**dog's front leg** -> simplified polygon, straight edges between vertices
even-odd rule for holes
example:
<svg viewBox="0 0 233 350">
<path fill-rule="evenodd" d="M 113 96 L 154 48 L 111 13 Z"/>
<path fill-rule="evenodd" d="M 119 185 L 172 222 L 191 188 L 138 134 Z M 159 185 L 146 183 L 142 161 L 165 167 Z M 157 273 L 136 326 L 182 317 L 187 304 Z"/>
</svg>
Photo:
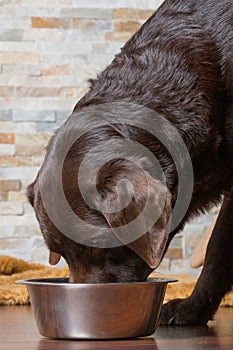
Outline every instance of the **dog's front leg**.
<svg viewBox="0 0 233 350">
<path fill-rule="evenodd" d="M 163 306 L 160 317 L 159 325 L 198 325 L 205 324 L 212 319 L 224 295 L 230 290 L 233 283 L 233 193 L 225 195 L 221 210 L 217 221 L 208 245 L 204 264 L 202 272 L 192 293 L 187 299 L 176 299 L 169 302 Z"/>
</svg>

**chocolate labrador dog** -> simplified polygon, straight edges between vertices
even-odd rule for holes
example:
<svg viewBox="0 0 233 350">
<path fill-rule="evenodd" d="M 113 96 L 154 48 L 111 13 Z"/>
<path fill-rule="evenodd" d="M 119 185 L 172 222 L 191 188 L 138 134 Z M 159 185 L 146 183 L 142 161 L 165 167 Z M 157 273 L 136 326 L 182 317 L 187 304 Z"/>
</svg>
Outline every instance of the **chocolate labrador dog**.
<svg viewBox="0 0 233 350">
<path fill-rule="evenodd" d="M 225 294 L 230 290 L 233 283 L 233 59 L 233 8 L 231 0 L 167 0 L 130 39 L 111 63 L 95 80 L 91 80 L 89 92 L 77 103 L 72 114 L 54 135 L 47 148 L 47 155 L 34 183 L 28 187 L 28 198 L 34 209 L 47 245 L 50 250 L 50 264 L 56 264 L 62 255 L 70 267 L 70 282 L 109 282 L 142 281 L 158 266 L 175 234 L 181 231 L 187 221 L 222 201 L 222 207 L 208 246 L 204 267 L 193 292 L 187 299 L 174 300 L 163 306 L 160 318 L 160 324 L 178 325 L 205 324 L 212 318 Z M 176 202 L 187 204 L 180 220 L 171 229 Z M 87 155 L 89 164 L 81 175 L 77 176 Z M 150 201 L 149 216 L 143 212 L 149 197 Z M 193 173 L 185 171 L 190 157 Z M 143 151 L 136 152 L 133 145 L 142 145 Z M 152 154 L 158 160 L 159 166 L 154 167 Z M 188 202 L 189 191 L 188 186 L 192 182 L 192 191 Z M 147 221 L 154 215 L 158 215 L 153 223 Z M 178 200 L 180 190 L 187 194 Z M 128 225 L 140 216 L 135 226 Z M 128 227 L 123 233 L 117 230 L 121 227 Z M 65 202 L 72 210 L 66 212 Z M 178 151 L 174 161 L 173 150 Z M 80 218 L 79 222 L 74 219 L 73 215 Z M 96 166 L 99 170 L 93 175 Z M 60 187 L 64 196 L 60 195 Z"/>
</svg>

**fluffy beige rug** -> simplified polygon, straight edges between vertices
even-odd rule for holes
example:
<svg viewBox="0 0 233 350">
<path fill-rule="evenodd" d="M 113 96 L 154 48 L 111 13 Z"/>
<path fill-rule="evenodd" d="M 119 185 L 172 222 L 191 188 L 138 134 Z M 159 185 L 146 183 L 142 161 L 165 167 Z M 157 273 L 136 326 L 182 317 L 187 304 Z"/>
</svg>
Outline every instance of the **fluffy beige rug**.
<svg viewBox="0 0 233 350">
<path fill-rule="evenodd" d="M 60 268 L 55 268 L 33 263 L 28 263 L 22 260 L 7 256 L 0 256 L 0 305 L 20 305 L 29 304 L 30 302 L 26 286 L 16 284 L 15 282 L 21 279 L 53 277 L 68 277 L 68 267 Z M 176 277 L 180 282 L 168 284 L 164 302 L 168 301 L 175 298 L 183 298 L 189 296 L 196 282 L 195 278 L 189 275 L 174 275 L 169 277 Z M 231 292 L 222 300 L 221 306 L 233 306 L 233 292 Z M 162 276 L 154 273 L 150 277 L 160 277 Z"/>
</svg>

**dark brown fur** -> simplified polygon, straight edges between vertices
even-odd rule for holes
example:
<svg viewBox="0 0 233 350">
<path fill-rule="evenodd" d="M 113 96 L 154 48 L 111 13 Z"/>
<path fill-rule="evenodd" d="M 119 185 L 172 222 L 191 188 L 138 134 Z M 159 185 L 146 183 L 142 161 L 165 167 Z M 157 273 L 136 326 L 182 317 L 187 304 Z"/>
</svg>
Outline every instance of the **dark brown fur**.
<svg viewBox="0 0 233 350">
<path fill-rule="evenodd" d="M 186 299 L 173 301 L 164 306 L 160 320 L 161 324 L 203 324 L 212 318 L 222 298 L 233 283 L 233 196 L 231 192 L 233 165 L 233 8 L 231 0 L 218 1 L 214 0 L 167 0 L 159 9 L 125 45 L 113 61 L 91 84 L 89 92 L 78 102 L 73 113 L 85 113 L 87 107 L 112 102 L 127 102 L 147 107 L 161 114 L 177 128 L 182 136 L 191 156 L 194 172 L 194 188 L 191 203 L 183 220 L 177 229 L 170 233 L 165 249 L 158 250 L 158 255 L 163 255 L 175 234 L 182 229 L 187 220 L 217 204 L 224 194 L 223 206 L 208 247 L 204 268 L 192 295 Z M 111 125 L 97 127 L 94 133 L 87 133 L 74 143 L 66 157 L 63 170 L 63 186 L 68 201 L 74 211 L 85 220 L 97 226 L 98 235 L 107 226 L 113 227 L 126 222 L 137 215 L 137 210 L 144 207 L 144 180 L 138 169 L 134 168 L 131 163 L 118 159 L 105 165 L 98 176 L 97 187 L 102 197 L 108 199 L 116 194 L 114 188 L 119 179 L 127 177 L 135 184 L 139 192 L 134 204 L 118 216 L 107 216 L 97 210 L 91 209 L 84 202 L 75 179 L 81 159 L 91 147 L 104 140 L 119 139 L 132 139 L 144 145 L 152 151 L 161 162 L 170 194 L 170 209 L 174 206 L 177 195 L 177 173 L 172 160 L 164 146 L 150 134 L 132 126 L 114 125 L 114 118 Z M 50 249 L 63 255 L 70 267 L 70 278 L 71 282 L 136 281 L 145 280 L 152 269 L 146 262 L 144 247 L 154 243 L 159 236 L 156 228 L 134 246 L 125 246 L 114 248 L 91 248 L 78 244 L 61 234 L 49 219 L 43 207 L 37 180 L 28 188 L 28 197 L 34 208 L 47 244 Z M 45 162 L 49 162 L 49 158 L 53 157 L 53 147 L 62 142 L 58 131 L 50 144 Z M 151 174 L 148 164 L 148 172 L 155 187 L 156 174 Z M 91 184 L 87 181 L 87 191 L 91 192 Z M 43 174 L 43 167 L 39 174 Z M 163 228 L 160 222 L 161 233 Z"/>
</svg>

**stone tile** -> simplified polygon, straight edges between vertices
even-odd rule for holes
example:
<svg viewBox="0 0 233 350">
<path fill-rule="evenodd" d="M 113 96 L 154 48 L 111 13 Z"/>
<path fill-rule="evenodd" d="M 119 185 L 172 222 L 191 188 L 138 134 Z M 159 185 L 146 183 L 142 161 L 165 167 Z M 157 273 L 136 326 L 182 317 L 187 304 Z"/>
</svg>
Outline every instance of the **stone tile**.
<svg viewBox="0 0 233 350">
<path fill-rule="evenodd" d="M 134 20 L 147 20 L 154 12 L 154 10 L 143 10 L 128 8 L 115 8 L 113 11 L 113 18 L 116 19 L 120 19 L 129 20 L 127 19 Z"/>
<path fill-rule="evenodd" d="M 146 9 L 152 9 L 154 10 L 162 4 L 164 0 L 116 0 L 115 8 L 127 8 Z"/>
<path fill-rule="evenodd" d="M 100 43 L 95 43 L 95 41 L 92 45 L 92 51 L 94 55 L 99 54 L 112 54 L 112 55 L 117 53 L 121 51 L 120 50 L 122 46 L 122 44 L 117 42 L 112 42 L 104 43 L 106 42 Z"/>
<path fill-rule="evenodd" d="M 1 160 L 1 156 L 4 155 L 14 155 L 15 151 L 15 146 L 12 144 L 0 144 L 0 158 Z M 3 166 L 2 162 L 1 165 Z"/>
<path fill-rule="evenodd" d="M 22 202 L 23 208 L 24 213 L 34 213 L 34 209 L 33 208 L 29 202 L 24 202 L 23 204 Z"/>
<path fill-rule="evenodd" d="M 7 85 L 11 86 L 9 85 L 14 86 L 11 84 L 10 83 L 11 80 L 9 80 L 13 77 L 11 75 L 1 74 L 0 77 L 0 86 L 9 86 Z M 0 104 L 1 108 L 3 108 L 3 106 L 4 105 Z M 3 102 L 2 99 L 1 102 Z"/>
<path fill-rule="evenodd" d="M 36 130 L 36 123 L 34 122 L 23 122 L 19 123 L 7 121 L 0 121 L 0 127 L 1 133 L 34 133 Z"/>
<path fill-rule="evenodd" d="M 3 97 L 3 98 L 12 97 L 14 94 L 14 87 L 10 86 L 1 86 L 0 93 L 0 98 Z"/>
<path fill-rule="evenodd" d="M 58 51 L 57 53 L 55 52 L 42 52 L 41 55 L 41 60 L 42 64 L 48 64 L 59 65 L 66 64 L 68 65 L 79 64 L 81 68 L 85 63 L 86 62 L 86 58 L 84 54 L 85 53 L 91 52 L 91 44 L 89 41 L 87 46 L 85 43 L 85 47 L 88 49 L 82 51 L 82 54 L 79 54 L 78 52 L 71 54 L 67 52 L 62 52 Z M 74 36 L 76 36 L 72 33 L 68 33 L 66 34 L 66 38 L 65 40 L 72 42 L 74 41 Z M 76 51 L 79 51 L 78 47 Z"/>
<path fill-rule="evenodd" d="M 26 189 L 22 189 L 21 191 L 9 191 L 8 193 L 9 201 L 13 202 L 15 201 L 19 201 L 23 202 L 27 200 L 26 195 Z"/>
<path fill-rule="evenodd" d="M 31 18 L 32 24 L 32 28 L 52 28 L 67 29 L 70 27 L 70 23 L 69 19 L 53 18 L 45 18 L 37 17 L 33 17 Z"/>
<path fill-rule="evenodd" d="M 38 227 L 38 223 L 35 217 L 35 214 L 33 213 L 26 213 L 28 214 L 20 215 L 4 215 L 0 216 L 0 226 L 26 226 L 24 227 L 31 226 Z"/>
<path fill-rule="evenodd" d="M 19 191 L 21 188 L 21 182 L 18 180 L 9 180 L 11 179 L 4 180 L 0 179 L 0 190 L 3 191 Z"/>
<path fill-rule="evenodd" d="M 61 95 L 61 88 L 49 87 L 15 87 L 14 90 L 14 95 L 16 98 L 27 97 L 56 97 Z"/>
<path fill-rule="evenodd" d="M 178 235 L 174 237 L 171 242 L 169 247 L 172 248 L 178 248 L 178 249 L 182 248 L 183 242 L 183 235 Z"/>
<path fill-rule="evenodd" d="M 141 23 L 137 21 L 127 20 L 129 21 L 115 21 L 114 24 L 114 29 L 115 31 L 124 32 L 129 32 L 133 33 L 137 31 L 141 27 Z"/>
<path fill-rule="evenodd" d="M 103 70 L 105 67 L 111 63 L 114 57 L 114 54 L 107 54 L 101 53 L 103 54 L 96 54 L 95 57 L 94 61 L 93 59 L 93 55 L 89 55 L 87 58 L 87 63 L 89 64 L 93 64 L 93 62 L 95 62 L 96 72 Z M 123 45 L 123 42 L 122 42 L 117 43 L 122 45 L 121 46 Z"/>
<path fill-rule="evenodd" d="M 21 202 L 0 202 L 0 215 L 23 215 L 24 211 L 23 210 L 23 206 Z"/>
<path fill-rule="evenodd" d="M 30 64 L 35 63 L 35 64 L 39 63 L 39 55 L 38 53 L 24 52 L 0 52 L 0 63 L 3 64 L 17 64 L 21 63 L 23 64 L 27 63 Z"/>
<path fill-rule="evenodd" d="M 53 0 L 53 2 L 49 4 L 47 0 L 40 0 L 40 2 L 39 3 L 33 2 L 30 1 L 32 0 L 11 0 L 11 1 L 14 5 L 29 6 L 29 5 L 33 7 L 45 7 L 58 6 L 62 4 L 62 0 Z M 71 4 L 73 0 L 65 0 Z M 64 2 L 66 1 L 64 0 L 63 0 Z"/>
<path fill-rule="evenodd" d="M 56 121 L 57 125 L 59 125 L 67 119 L 68 119 L 69 115 L 70 117 L 70 112 L 69 110 L 65 110 L 63 111 L 56 111 L 55 116 L 56 114 Z"/>
<path fill-rule="evenodd" d="M 45 76 L 50 75 L 68 75 L 70 73 L 70 69 L 69 65 L 49 65 L 43 64 L 42 67 L 41 74 Z"/>
<path fill-rule="evenodd" d="M 15 137 L 15 153 L 16 155 L 31 156 L 41 156 L 44 152 L 46 146 L 51 136 L 49 134 L 45 133 L 39 133 L 35 134 L 16 134 Z M 27 146 L 30 144 L 30 147 Z"/>
<path fill-rule="evenodd" d="M 12 115 L 13 111 L 12 110 L 8 110 L 6 109 L 4 110 L 0 110 L 0 121 L 11 121 L 12 119 Z M 2 133 L 2 129 L 0 127 L 0 129 Z"/>
<path fill-rule="evenodd" d="M 2 30 L 7 29 L 21 30 L 26 29 L 26 30 L 30 29 L 31 25 L 31 18 L 23 16 L 24 17 L 15 16 L 13 17 L 9 12 L 8 14 L 6 13 L 4 17 L 1 17 L 1 26 Z M 9 0 L 6 0 L 8 3 L 9 4 Z"/>
<path fill-rule="evenodd" d="M 184 240 L 185 248 L 191 247 L 189 248 L 195 248 L 196 246 L 199 242 L 204 233 L 205 229 L 205 227 L 200 226 L 199 230 L 197 229 L 199 228 L 194 225 L 193 226 L 193 233 L 191 230 L 188 235 L 187 233 L 184 237 Z"/>
<path fill-rule="evenodd" d="M 195 221 L 191 221 L 191 222 L 186 224 L 182 232 L 182 233 L 184 237 L 184 238 L 191 234 L 192 235 L 197 235 L 198 233 L 202 233 L 204 229 L 204 228 L 201 224 L 197 224 Z"/>
<path fill-rule="evenodd" d="M 27 179 L 23 179 L 21 180 L 22 192 L 23 190 L 26 194 L 27 187 L 32 183 L 34 179 L 28 178 Z"/>
<path fill-rule="evenodd" d="M 0 133 L 0 144 L 14 144 L 15 140 L 15 135 L 12 133 Z"/>
<path fill-rule="evenodd" d="M 31 238 L 32 249 L 40 249 L 42 248 L 43 250 L 48 249 L 44 240 L 42 234 L 40 236 L 36 236 Z"/>
<path fill-rule="evenodd" d="M 187 259 L 181 259 L 171 260 L 171 264 L 170 267 L 171 273 L 177 274 L 180 273 L 187 273 L 187 270 L 189 270 L 189 258 L 185 258 Z"/>
<path fill-rule="evenodd" d="M 13 121 L 20 121 L 39 122 L 55 122 L 56 118 L 55 117 L 55 111 L 49 110 L 14 110 L 13 113 Z"/>
<path fill-rule="evenodd" d="M 7 28 L 5 29 L 1 29 L 0 32 L 0 41 L 16 41 L 23 40 L 24 30 L 22 29 L 17 29 Z"/>
<path fill-rule="evenodd" d="M 72 28 L 77 29 L 85 30 L 86 31 L 97 30 L 106 31 L 110 31 L 113 29 L 112 20 L 104 20 L 104 21 L 93 19 L 74 18 L 72 21 Z"/>
<path fill-rule="evenodd" d="M 33 108 L 36 110 L 44 110 L 48 108 L 48 105 L 51 110 L 58 110 L 71 109 L 76 101 L 72 99 L 67 99 L 59 97 L 60 98 L 54 97 L 52 98 L 46 97 L 42 98 L 31 98 L 11 99 L 4 101 L 4 105 L 6 109 L 15 109 L 32 110 Z M 8 130 L 12 130 L 17 133 L 17 132 L 24 133 L 35 133 L 35 123 L 9 123 L 0 121 L 0 128 L 1 132 L 12 132 Z"/>
<path fill-rule="evenodd" d="M 37 42 L 50 41 L 62 42 L 64 39 L 64 35 L 65 31 L 60 29 L 55 30 L 51 28 L 31 28 L 31 29 L 24 32 L 23 39 L 25 41 L 35 41 Z"/>
<path fill-rule="evenodd" d="M 42 88 L 44 87 L 49 88 L 53 87 L 57 88 L 63 86 L 63 79 L 62 79 L 58 76 L 36 76 L 16 75 L 10 76 L 5 74 L 5 75 L 0 76 L 0 85 L 8 85 L 16 87 L 32 87 L 36 88 L 38 87 Z M 26 105 L 24 107 L 25 110 L 32 110 L 32 108 L 31 108 Z M 41 110 L 43 109 L 46 110 L 49 108 L 37 108 Z"/>
<path fill-rule="evenodd" d="M 123 43 L 125 42 L 131 37 L 132 33 L 127 32 L 123 32 L 124 31 L 120 32 L 107 32 L 105 35 L 105 39 L 108 41 L 118 41 Z"/>
<path fill-rule="evenodd" d="M 193 251 L 193 250 L 199 242 L 204 233 L 205 229 L 205 226 L 201 225 L 198 225 L 190 224 L 188 228 L 187 229 L 188 231 L 189 232 L 185 233 L 184 238 L 183 255 L 185 258 L 190 257 Z"/>
<path fill-rule="evenodd" d="M 5 5 L 9 5 L 9 0 L 0 0 L 0 4 L 1 6 Z"/>
<path fill-rule="evenodd" d="M 98 68 L 96 59 L 97 59 L 99 55 L 95 55 L 95 66 L 93 63 L 93 55 L 91 54 L 86 56 L 86 60 L 84 64 L 80 65 L 75 64 L 77 63 L 71 65 L 70 70 L 70 74 L 66 76 L 64 76 L 62 80 L 64 89 L 65 88 L 76 88 L 82 90 L 88 86 L 90 85 L 88 81 L 89 78 L 96 78 L 98 72 Z M 109 57 L 109 54 L 105 56 Z M 104 57 L 104 54 L 101 56 Z"/>
<path fill-rule="evenodd" d="M 49 265 L 49 253 L 48 249 L 44 247 L 45 248 L 37 249 L 33 249 L 31 253 L 31 261 L 45 264 Z"/>
<path fill-rule="evenodd" d="M 111 19 L 112 17 L 112 11 L 109 9 L 93 8 L 83 8 L 63 7 L 65 8 L 61 8 L 60 13 L 62 17 L 76 18 L 80 18 L 99 19 Z"/>
<path fill-rule="evenodd" d="M 0 238 L 0 252 L 2 249 L 11 250 L 18 250 L 23 249 L 21 250 L 26 250 L 31 248 L 31 245 L 29 240 L 24 238 L 20 239 L 10 238 Z"/>
<path fill-rule="evenodd" d="M 156 272 L 165 273 L 165 272 L 170 270 L 170 259 L 164 258 L 163 259 L 159 266 L 156 270 Z"/>
<path fill-rule="evenodd" d="M 66 6 L 69 5 L 73 5 L 74 3 L 74 1 L 72 0 L 59 0 L 59 4 L 63 6 L 66 5 Z"/>
<path fill-rule="evenodd" d="M 2 74 L 7 74 L 14 75 L 12 74 L 19 75 L 39 76 L 41 75 L 40 65 L 38 64 L 3 64 L 2 67 Z"/>
<path fill-rule="evenodd" d="M 26 41 L 28 42 L 20 41 L 7 41 L 1 42 L 0 40 L 0 51 L 7 52 L 13 51 L 14 52 L 36 52 L 38 48 L 38 44 L 35 42 Z"/>
<path fill-rule="evenodd" d="M 33 4 L 31 1 L 30 6 L 28 5 L 23 6 L 20 4 L 13 4 L 9 7 L 1 8 L 2 16 L 14 16 L 15 18 L 20 17 L 27 17 L 25 18 L 32 17 L 58 17 L 60 13 L 60 8 L 57 6 L 48 6 L 48 2 L 45 6 L 35 6 L 31 5 Z"/>
<path fill-rule="evenodd" d="M 30 261 L 31 255 L 31 251 L 30 247 L 26 246 L 23 249 L 22 247 L 19 249 L 10 249 L 12 250 L 6 249 L 1 249 L 1 242 L 0 244 L 0 255 L 4 255 L 11 256 L 15 258 L 21 259 L 26 261 Z"/>
<path fill-rule="evenodd" d="M 85 87 L 81 86 L 82 87 L 67 87 L 63 89 L 62 90 L 61 96 L 68 98 L 78 99 L 84 95 L 86 90 Z"/>
<path fill-rule="evenodd" d="M 0 238 L 4 238 L 15 237 L 15 227 L 13 226 L 0 226 Z"/>
<path fill-rule="evenodd" d="M 87 31 L 79 29 L 75 29 L 71 30 L 67 30 L 64 34 L 64 38 L 66 41 L 79 42 L 80 42 L 81 43 L 74 48 L 81 53 L 87 53 L 91 48 L 91 42 L 94 41 L 104 41 L 104 34 L 107 33 L 102 30 L 97 30 L 93 29 Z M 85 48 L 81 50 L 78 48 L 81 44 Z"/>
<path fill-rule="evenodd" d="M 43 122 L 45 123 L 39 122 L 37 122 L 36 127 L 36 131 L 40 133 L 53 132 L 56 130 L 57 126 L 55 123 L 49 123 Z"/>
<path fill-rule="evenodd" d="M 16 184 L 18 179 L 29 179 L 33 180 L 36 176 L 37 173 L 39 169 L 39 167 L 4 167 L 0 168 L 0 179 L 4 179 L 4 183 L 5 182 L 12 180 L 16 180 Z M 1 189 L 1 181 L 3 180 L 0 180 L 0 191 Z"/>
<path fill-rule="evenodd" d="M 0 155 L 1 166 L 4 167 L 26 167 L 30 166 L 33 167 L 37 166 L 41 166 L 43 157 L 42 158 L 42 153 L 44 153 L 45 152 L 41 152 L 41 156 L 31 156 L 33 157 L 25 156 L 14 156 L 4 155 Z M 0 144 L 0 148 L 1 150 L 1 146 Z"/>
<path fill-rule="evenodd" d="M 165 255 L 165 258 L 172 260 L 178 259 L 182 259 L 183 257 L 183 249 L 181 248 L 170 248 Z"/>
<path fill-rule="evenodd" d="M 87 3 L 87 1 L 85 0 L 73 0 L 75 7 L 79 7 L 84 8 L 86 7 L 91 8 L 114 8 L 116 5 L 116 1 L 114 0 L 108 1 L 110 0 L 92 0 Z"/>
<path fill-rule="evenodd" d="M 199 225 L 207 225 L 207 226 L 211 224 L 214 218 L 214 216 L 210 211 L 209 213 L 201 215 L 195 218 L 192 222 L 193 223 Z"/>
<path fill-rule="evenodd" d="M 8 201 L 9 197 L 8 196 L 8 192 L 6 191 L 1 191 L 0 189 L 0 201 Z"/>
<path fill-rule="evenodd" d="M 25 227 L 27 226 L 15 226 L 14 228 L 15 230 L 14 237 L 19 238 L 17 237 L 22 238 L 26 237 L 30 238 L 35 236 L 41 236 L 41 233 L 38 225 L 38 227 L 31 226 Z"/>
</svg>

